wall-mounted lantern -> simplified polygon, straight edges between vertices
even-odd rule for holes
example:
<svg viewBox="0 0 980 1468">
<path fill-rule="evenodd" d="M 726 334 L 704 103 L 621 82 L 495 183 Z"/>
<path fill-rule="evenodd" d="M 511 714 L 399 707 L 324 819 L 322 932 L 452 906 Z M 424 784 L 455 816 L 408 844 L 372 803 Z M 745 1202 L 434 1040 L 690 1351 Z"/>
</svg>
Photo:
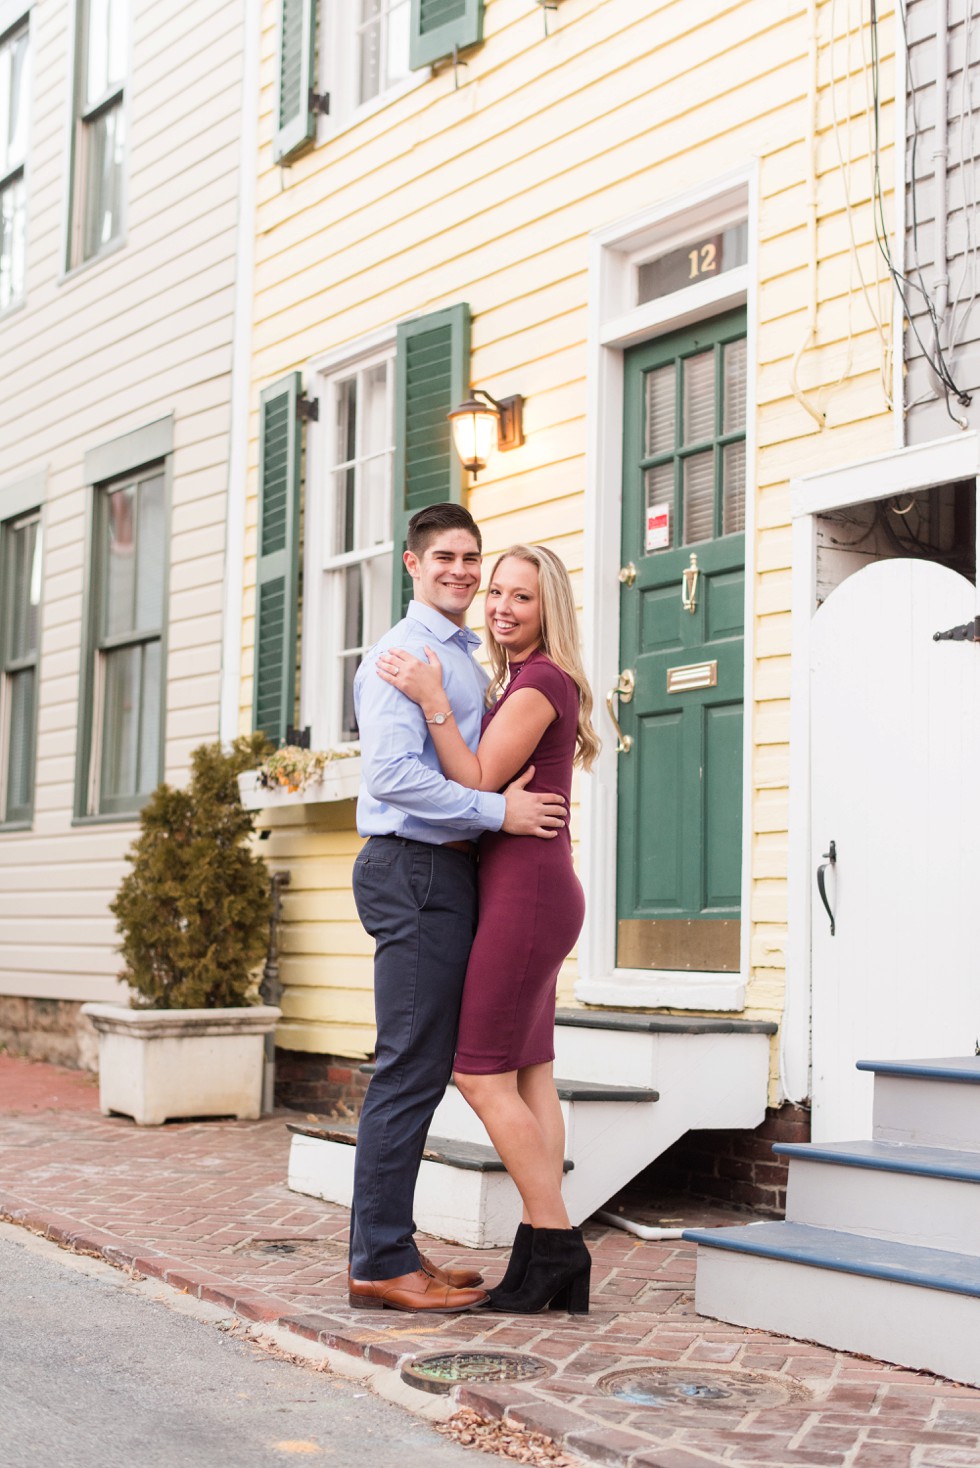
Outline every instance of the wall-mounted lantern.
<svg viewBox="0 0 980 1468">
<path fill-rule="evenodd" d="M 448 416 L 451 423 L 455 448 L 464 468 L 475 476 L 485 468 L 493 450 L 507 451 L 523 444 L 523 396 L 517 395 L 497 400 L 482 389 L 473 388 L 469 399 L 451 411 Z"/>
</svg>

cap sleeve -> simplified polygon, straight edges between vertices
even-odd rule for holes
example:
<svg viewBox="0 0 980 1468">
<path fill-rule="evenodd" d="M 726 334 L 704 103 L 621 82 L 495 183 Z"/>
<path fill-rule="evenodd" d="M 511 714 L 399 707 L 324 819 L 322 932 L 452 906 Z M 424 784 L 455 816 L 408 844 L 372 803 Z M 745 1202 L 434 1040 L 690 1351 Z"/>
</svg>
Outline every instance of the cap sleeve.
<svg viewBox="0 0 980 1468">
<path fill-rule="evenodd" d="M 577 688 L 570 676 L 545 657 L 532 659 L 521 675 L 520 686 L 526 688 L 533 688 L 542 693 L 553 706 L 558 716 L 561 717 L 577 704 Z"/>
</svg>

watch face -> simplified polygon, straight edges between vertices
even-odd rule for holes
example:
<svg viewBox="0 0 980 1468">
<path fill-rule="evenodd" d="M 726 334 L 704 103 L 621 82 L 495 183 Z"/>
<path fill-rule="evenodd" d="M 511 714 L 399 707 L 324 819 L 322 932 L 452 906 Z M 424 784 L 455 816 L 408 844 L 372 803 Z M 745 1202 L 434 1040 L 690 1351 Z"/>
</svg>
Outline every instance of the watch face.
<svg viewBox="0 0 980 1468">
<path fill-rule="evenodd" d="M 438 725 L 442 725 L 446 722 L 447 716 L 445 713 L 439 713 L 433 717 L 433 722 Z"/>
</svg>

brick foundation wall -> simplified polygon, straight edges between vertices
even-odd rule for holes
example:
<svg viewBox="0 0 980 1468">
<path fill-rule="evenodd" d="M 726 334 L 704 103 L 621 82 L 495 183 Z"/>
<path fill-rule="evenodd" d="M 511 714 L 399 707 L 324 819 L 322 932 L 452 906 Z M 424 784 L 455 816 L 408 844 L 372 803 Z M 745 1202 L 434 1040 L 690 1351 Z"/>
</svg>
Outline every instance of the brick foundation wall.
<svg viewBox="0 0 980 1468">
<path fill-rule="evenodd" d="M 651 1188 L 680 1192 L 694 1198 L 749 1208 L 766 1218 L 784 1217 L 788 1160 L 772 1153 L 774 1142 L 808 1142 L 810 1138 L 810 1113 L 807 1107 L 788 1105 L 768 1109 L 763 1123 L 754 1130 L 691 1131 L 674 1144 L 643 1173 L 634 1186 L 647 1179 Z"/>
<path fill-rule="evenodd" d="M 0 995 L 0 1047 L 15 1055 L 95 1072 L 98 1068 L 98 1038 L 91 1021 L 80 1014 L 81 1002 Z"/>
<path fill-rule="evenodd" d="M 276 1047 L 275 1103 L 290 1109 L 351 1121 L 358 1115 L 371 1076 L 358 1070 L 359 1062 L 347 1058 L 287 1050 Z"/>
</svg>

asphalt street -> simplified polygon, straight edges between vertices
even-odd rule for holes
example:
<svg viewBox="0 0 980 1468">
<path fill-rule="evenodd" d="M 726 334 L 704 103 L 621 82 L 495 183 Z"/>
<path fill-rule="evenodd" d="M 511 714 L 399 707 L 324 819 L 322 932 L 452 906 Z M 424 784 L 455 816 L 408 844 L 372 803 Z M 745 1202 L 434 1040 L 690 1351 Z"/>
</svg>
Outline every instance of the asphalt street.
<svg viewBox="0 0 980 1468">
<path fill-rule="evenodd" d="M 0 1460 L 6 1468 L 267 1468 L 292 1462 L 322 1463 L 332 1468 L 369 1464 L 371 1468 L 473 1468 L 477 1455 L 438 1435 L 430 1424 L 377 1397 L 355 1382 L 270 1356 L 267 1351 L 175 1307 L 165 1288 L 138 1284 L 106 1265 L 76 1260 L 28 1234 L 4 1226 L 0 1230 Z"/>
</svg>

